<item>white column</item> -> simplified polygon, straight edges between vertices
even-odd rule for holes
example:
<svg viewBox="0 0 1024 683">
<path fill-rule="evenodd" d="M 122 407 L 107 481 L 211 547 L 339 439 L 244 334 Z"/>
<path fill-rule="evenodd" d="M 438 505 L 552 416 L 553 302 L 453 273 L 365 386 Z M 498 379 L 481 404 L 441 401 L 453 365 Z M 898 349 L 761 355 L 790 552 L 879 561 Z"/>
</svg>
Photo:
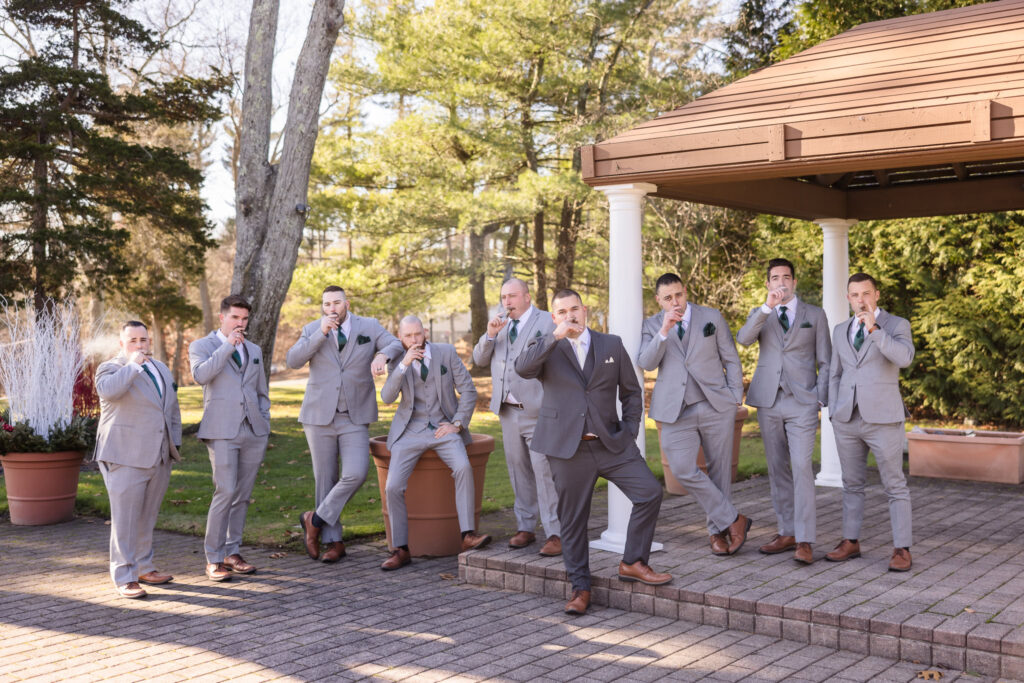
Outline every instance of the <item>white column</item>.
<svg viewBox="0 0 1024 683">
<path fill-rule="evenodd" d="M 837 325 L 848 318 L 850 309 L 846 296 L 849 267 L 848 236 L 850 227 L 856 223 L 856 219 L 825 218 L 816 220 L 823 232 L 823 307 L 828 320 L 830 331 Z M 828 407 L 821 410 L 821 468 L 815 482 L 818 486 L 827 486 L 838 487 L 842 486 L 842 473 L 831 422 L 828 418 Z"/>
<path fill-rule="evenodd" d="M 655 185 L 642 183 L 599 187 L 595 188 L 606 194 L 609 202 L 609 332 L 621 337 L 625 348 L 635 364 L 639 351 L 643 318 L 642 283 L 643 268 L 641 230 L 645 195 L 657 190 Z M 619 553 L 624 551 L 628 521 L 633 506 L 617 486 L 608 482 L 608 526 L 599 539 L 591 541 L 592 548 Z M 645 416 L 643 413 L 637 441 L 641 455 L 645 455 Z M 638 380 L 643 388 L 643 372 L 635 366 Z M 652 543 L 652 551 L 662 549 L 661 543 Z"/>
</svg>

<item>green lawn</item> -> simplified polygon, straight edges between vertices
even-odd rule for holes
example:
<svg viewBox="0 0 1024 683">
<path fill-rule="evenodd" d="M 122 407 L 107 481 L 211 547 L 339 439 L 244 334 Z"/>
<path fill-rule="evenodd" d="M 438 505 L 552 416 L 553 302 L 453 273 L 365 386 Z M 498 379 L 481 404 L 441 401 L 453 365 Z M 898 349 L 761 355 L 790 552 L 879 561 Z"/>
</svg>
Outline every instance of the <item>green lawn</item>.
<svg viewBox="0 0 1024 683">
<path fill-rule="evenodd" d="M 252 496 L 245 532 L 245 543 L 299 548 L 297 517 L 301 511 L 313 508 L 313 478 L 305 436 L 297 419 L 304 389 L 292 383 L 271 385 L 272 431 L 266 458 Z M 181 463 L 175 466 L 158 522 L 158 528 L 200 535 L 204 532 L 206 515 L 213 490 L 210 464 L 205 446 L 192 435 L 184 438 Z M 496 447 L 488 462 L 483 504 L 484 514 L 512 507 L 513 499 L 501 444 L 500 426 L 495 415 L 479 408 L 472 419 L 471 430 L 495 436 Z M 367 481 L 346 508 L 343 517 L 345 539 L 384 534 L 376 469 L 371 464 Z M 81 514 L 109 517 L 109 504 L 100 473 L 82 472 L 76 510 Z M 761 440 L 755 437 L 741 439 L 739 474 L 741 479 L 766 472 Z M 201 390 L 197 385 L 178 390 L 183 422 L 186 426 L 198 423 L 201 416 Z M 662 469 L 654 422 L 648 419 L 646 429 L 648 461 L 653 472 L 661 479 Z M 381 405 L 381 421 L 371 426 L 371 436 L 386 434 L 395 406 Z M 0 513 L 7 512 L 6 494 L 0 478 Z M 756 431 L 756 419 L 752 410 L 744 431 Z"/>
</svg>

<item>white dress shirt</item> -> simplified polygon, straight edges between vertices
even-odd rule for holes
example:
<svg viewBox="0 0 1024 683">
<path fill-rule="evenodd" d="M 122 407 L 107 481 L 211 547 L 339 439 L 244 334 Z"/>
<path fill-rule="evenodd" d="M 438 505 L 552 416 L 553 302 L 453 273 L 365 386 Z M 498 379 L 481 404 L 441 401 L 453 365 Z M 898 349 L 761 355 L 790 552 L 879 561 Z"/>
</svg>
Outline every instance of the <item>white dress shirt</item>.
<svg viewBox="0 0 1024 683">
<path fill-rule="evenodd" d="M 858 330 L 860 326 L 860 322 L 855 319 L 849 330 L 849 339 L 852 346 Z M 881 308 L 876 308 L 873 312 L 876 321 L 875 323 L 877 326 L 877 317 Z M 864 333 L 864 338 L 866 339 L 869 333 L 869 328 L 865 324 Z"/>
<path fill-rule="evenodd" d="M 781 307 L 785 305 L 787 317 L 791 327 L 795 318 L 798 304 L 798 300 L 795 295 L 791 300 L 785 303 L 780 303 L 773 308 L 766 305 L 768 304 L 762 304 L 761 309 L 763 313 L 767 314 L 773 311 L 776 313 L 777 317 L 781 317 Z"/>
</svg>

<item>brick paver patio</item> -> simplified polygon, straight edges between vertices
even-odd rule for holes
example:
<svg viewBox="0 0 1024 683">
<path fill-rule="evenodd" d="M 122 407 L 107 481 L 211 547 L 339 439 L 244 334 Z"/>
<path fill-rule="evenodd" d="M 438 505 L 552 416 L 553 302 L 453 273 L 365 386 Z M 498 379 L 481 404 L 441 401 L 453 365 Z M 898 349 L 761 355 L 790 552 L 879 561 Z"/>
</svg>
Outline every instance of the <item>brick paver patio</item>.
<svg viewBox="0 0 1024 683">
<path fill-rule="evenodd" d="M 591 560 L 597 602 L 633 612 L 689 621 L 838 649 L 850 653 L 919 662 L 988 675 L 1024 680 L 1024 497 L 1020 487 L 911 478 L 914 521 L 913 570 L 904 574 L 886 571 L 892 550 L 887 502 L 876 478 L 869 490 L 861 539 L 863 557 L 838 564 L 824 561 L 822 556 L 840 540 L 841 489 L 818 488 L 818 543 L 815 547 L 816 562 L 809 567 L 794 562 L 791 553 L 765 557 L 756 550 L 776 532 L 767 479 L 758 478 L 734 485 L 733 498 L 738 509 L 755 520 L 747 543 L 737 556 L 722 558 L 710 555 L 702 511 L 690 496 L 665 497 L 656 537 L 666 549 L 651 556 L 651 565 L 676 576 L 672 584 L 656 588 L 620 582 L 614 578 L 620 556 L 594 550 Z M 460 574 L 467 582 L 561 598 L 569 591 L 560 558 L 545 558 L 497 546 L 461 556 Z M 592 539 L 605 525 L 604 513 L 594 515 Z"/>
<path fill-rule="evenodd" d="M 286 680 L 301 681 L 371 678 L 424 681 L 455 680 L 561 681 L 654 680 L 912 680 L 924 665 L 785 639 L 777 628 L 773 635 L 608 607 L 596 607 L 584 618 L 562 615 L 560 599 L 463 584 L 456 579 L 457 558 L 417 559 L 411 567 L 385 574 L 377 568 L 384 555 L 380 543 L 349 546 L 349 556 L 337 565 L 321 565 L 295 553 L 274 560 L 269 549 L 247 548 L 244 555 L 260 567 L 260 573 L 217 585 L 204 579 L 201 538 L 157 532 L 158 566 L 176 575 L 175 583 L 151 589 L 147 600 L 131 601 L 116 597 L 106 571 L 108 527 L 95 518 L 49 527 L 16 527 L 0 521 L 0 680 Z M 692 569 L 679 584 L 692 590 L 694 573 L 714 583 L 714 565 L 692 554 Z M 765 572 L 781 574 L 782 561 L 758 559 L 749 549 L 729 563 L 761 563 Z M 678 523 L 693 517 L 683 500 L 666 505 L 667 518 Z M 745 502 L 765 495 L 763 480 L 742 489 Z M 865 574 L 876 568 L 875 548 L 868 544 Z M 985 680 L 942 669 L 945 680 Z M 503 554 L 504 539 L 497 540 L 495 557 Z M 826 568 L 823 564 L 812 567 L 809 576 Z"/>
</svg>

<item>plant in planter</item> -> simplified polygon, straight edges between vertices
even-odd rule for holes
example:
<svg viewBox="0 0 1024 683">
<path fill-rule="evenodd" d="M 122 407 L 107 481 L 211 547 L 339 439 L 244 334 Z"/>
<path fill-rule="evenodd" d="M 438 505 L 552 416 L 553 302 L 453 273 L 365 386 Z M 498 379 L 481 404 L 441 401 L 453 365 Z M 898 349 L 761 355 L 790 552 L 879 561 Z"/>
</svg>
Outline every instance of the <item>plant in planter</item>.
<svg viewBox="0 0 1024 683">
<path fill-rule="evenodd" d="M 0 416 L 0 463 L 3 467 L 11 520 L 14 524 L 49 524 L 70 520 L 73 516 L 80 467 L 85 453 L 95 445 L 96 418 L 74 414 L 74 387 L 85 362 L 80 343 L 80 326 L 74 303 L 48 301 L 41 310 L 18 306 L 0 298 L 0 387 L 6 395 L 8 407 Z"/>
</svg>

